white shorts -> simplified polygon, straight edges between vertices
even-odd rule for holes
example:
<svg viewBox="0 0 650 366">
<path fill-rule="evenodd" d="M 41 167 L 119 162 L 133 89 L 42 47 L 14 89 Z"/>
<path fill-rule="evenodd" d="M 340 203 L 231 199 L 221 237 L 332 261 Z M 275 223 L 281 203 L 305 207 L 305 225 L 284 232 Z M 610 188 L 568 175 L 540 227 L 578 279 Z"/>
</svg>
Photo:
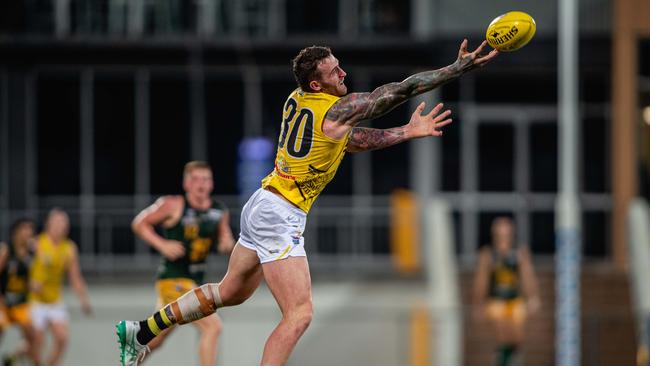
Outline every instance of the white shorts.
<svg viewBox="0 0 650 366">
<path fill-rule="evenodd" d="M 33 327 L 37 330 L 44 330 L 51 322 L 62 323 L 67 323 L 69 319 L 69 315 L 66 306 L 61 302 L 50 304 L 35 302 L 31 302 L 31 315 Z"/>
<path fill-rule="evenodd" d="M 256 251 L 261 263 L 284 259 L 291 256 L 306 256 L 303 234 L 306 222 L 306 213 L 273 193 L 259 188 L 250 198 L 243 208 L 241 215 L 241 231 L 238 243 L 249 249 Z"/>
</svg>

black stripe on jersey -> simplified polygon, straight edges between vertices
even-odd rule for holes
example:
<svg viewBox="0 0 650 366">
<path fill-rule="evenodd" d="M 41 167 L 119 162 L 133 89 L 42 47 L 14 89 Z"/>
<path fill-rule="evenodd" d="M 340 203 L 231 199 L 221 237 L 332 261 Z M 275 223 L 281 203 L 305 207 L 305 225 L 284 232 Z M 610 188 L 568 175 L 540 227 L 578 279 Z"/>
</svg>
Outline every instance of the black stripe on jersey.
<svg viewBox="0 0 650 366">
<path fill-rule="evenodd" d="M 294 181 L 294 182 L 296 185 L 300 193 L 304 200 L 308 200 L 307 199 L 304 194 L 300 186 L 297 181 Z"/>
<path fill-rule="evenodd" d="M 165 324 L 161 316 L 160 312 L 156 312 L 153 317 L 159 329 L 163 330 L 169 327 L 167 324 Z"/>
<path fill-rule="evenodd" d="M 328 171 L 324 170 L 320 170 L 316 168 L 312 165 L 310 163 L 309 168 L 310 173 L 314 174 L 319 173 L 325 173 Z"/>
</svg>

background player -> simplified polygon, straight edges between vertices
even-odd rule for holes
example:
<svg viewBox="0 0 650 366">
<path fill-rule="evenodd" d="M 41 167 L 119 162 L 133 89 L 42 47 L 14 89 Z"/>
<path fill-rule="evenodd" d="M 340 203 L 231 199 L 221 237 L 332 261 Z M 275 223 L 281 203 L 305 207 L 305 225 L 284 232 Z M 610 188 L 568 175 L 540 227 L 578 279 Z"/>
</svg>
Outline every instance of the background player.
<svg viewBox="0 0 650 366">
<path fill-rule="evenodd" d="M 32 321 L 35 329 L 35 348 L 39 361 L 46 329 L 50 329 L 54 337 L 53 348 L 47 360 L 46 366 L 53 366 L 58 364 L 67 346 L 69 335 L 69 315 L 61 296 L 62 287 L 66 273 L 73 289 L 81 303 L 82 311 L 88 315 L 92 312 L 86 285 L 80 269 L 76 244 L 68 238 L 70 224 L 68 215 L 62 209 L 54 208 L 49 213 L 46 220 L 44 232 L 39 235 L 37 239 L 34 259 L 30 271 L 31 292 L 30 296 Z"/>
<path fill-rule="evenodd" d="M 8 243 L 0 243 L 0 287 L 2 291 L 2 299 L 4 303 L 1 326 L 3 331 L 12 324 L 18 325 L 24 338 L 24 344 L 14 353 L 4 358 L 4 365 L 11 365 L 14 360 L 25 354 L 37 365 L 33 344 L 34 331 L 33 331 L 28 300 L 29 288 L 29 269 L 32 261 L 33 241 L 35 234 L 35 223 L 29 219 L 19 219 L 12 224 L 10 231 L 10 239 Z"/>
<path fill-rule="evenodd" d="M 491 245 L 485 245 L 481 250 L 479 257 L 475 281 L 475 302 L 480 318 L 484 313 L 494 326 L 499 344 L 497 365 L 504 366 L 509 364 L 523 341 L 526 315 L 536 312 L 540 306 L 537 282 L 528 248 L 524 246 L 515 247 L 514 242 L 514 227 L 511 217 L 497 217 L 492 223 L 491 230 L 492 240 Z"/>
<path fill-rule="evenodd" d="M 456 62 L 443 68 L 413 75 L 403 81 L 383 85 L 371 93 L 353 93 L 348 95 L 344 81 L 346 74 L 329 48 L 314 46 L 303 49 L 293 61 L 293 71 L 299 87 L 286 100 L 274 170 L 263 180 L 262 188 L 254 193 L 242 210 L 240 239 L 231 256 L 227 273 L 221 283 L 204 285 L 191 291 L 142 322 L 121 321 L 117 326 L 123 365 L 137 364 L 150 340 L 159 334 L 159 327 L 165 328 L 177 323 L 186 323 L 212 314 L 218 307 L 237 305 L 249 298 L 264 277 L 280 308 L 283 318 L 267 340 L 262 357 L 262 365 L 284 365 L 297 342 L 310 323 L 312 314 L 311 278 L 304 248 L 303 234 L 307 213 L 315 199 L 334 176 L 346 151 L 355 152 L 379 149 L 416 138 L 442 135 L 437 129 L 450 123 L 450 111 L 442 111 L 442 104 L 438 104 L 429 114 L 423 115 L 424 103 L 420 104 L 406 125 L 389 129 L 377 129 L 356 127 L 361 121 L 377 118 L 411 98 L 459 77 L 464 73 L 488 62 L 499 53 L 495 50 L 484 56 L 480 55 L 487 42 L 482 43 L 474 52 L 467 52 L 467 39 L 461 45 Z"/>
<path fill-rule="evenodd" d="M 220 253 L 230 253 L 235 244 L 229 222 L 229 213 L 223 204 L 210 197 L 213 187 L 213 176 L 211 168 L 206 162 L 192 161 L 185 165 L 183 176 L 183 187 L 185 195 L 161 197 L 152 205 L 141 212 L 134 220 L 132 226 L 134 232 L 163 256 L 157 277 L 158 307 L 171 303 L 186 292 L 203 283 L 206 261 L 215 240 L 218 244 L 217 248 Z M 222 324 L 217 314 L 199 320 L 194 323 L 200 331 L 199 354 L 200 361 L 203 366 L 214 365 L 216 360 L 216 347 Z M 151 350 L 159 347 L 173 328 L 168 328 L 149 344 Z M 154 228 L 157 224 L 162 227 L 163 236 L 158 235 Z"/>
</svg>

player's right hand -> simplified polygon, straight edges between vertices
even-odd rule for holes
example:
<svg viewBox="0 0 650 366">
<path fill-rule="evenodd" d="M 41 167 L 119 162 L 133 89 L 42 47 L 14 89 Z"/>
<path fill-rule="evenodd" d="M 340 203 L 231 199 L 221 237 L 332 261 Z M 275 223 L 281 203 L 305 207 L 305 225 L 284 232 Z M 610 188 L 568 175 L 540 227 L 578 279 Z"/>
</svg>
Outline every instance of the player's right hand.
<svg viewBox="0 0 650 366">
<path fill-rule="evenodd" d="M 182 243 L 178 241 L 172 240 L 165 240 L 159 249 L 160 253 L 166 258 L 172 261 L 176 260 L 180 258 L 185 255 L 185 249 Z"/>
<path fill-rule="evenodd" d="M 477 67 L 481 67 L 497 56 L 499 52 L 495 49 L 485 55 L 481 54 L 483 48 L 487 45 L 487 41 L 483 41 L 479 47 L 475 50 L 473 52 L 469 52 L 467 48 L 468 46 L 468 42 L 465 38 L 461 44 L 459 51 L 458 57 L 455 63 L 460 70 L 467 71 L 471 70 Z"/>
</svg>

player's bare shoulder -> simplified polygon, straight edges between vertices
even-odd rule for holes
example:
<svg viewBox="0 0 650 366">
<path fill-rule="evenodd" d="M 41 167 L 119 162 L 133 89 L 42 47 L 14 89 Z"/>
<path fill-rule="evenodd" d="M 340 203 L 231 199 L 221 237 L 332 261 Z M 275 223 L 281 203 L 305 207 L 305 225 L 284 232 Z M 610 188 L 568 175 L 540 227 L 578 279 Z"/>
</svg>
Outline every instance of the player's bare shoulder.
<svg viewBox="0 0 650 366">
<path fill-rule="evenodd" d="M 362 120 L 364 106 L 368 99 L 368 93 L 351 93 L 336 101 L 328 111 L 325 116 L 322 126 L 324 134 L 331 138 L 338 140 L 344 138 L 350 131 L 354 127 Z"/>
<path fill-rule="evenodd" d="M 166 215 L 166 220 L 164 221 L 164 225 L 167 226 L 175 224 L 179 220 L 182 215 L 185 203 L 183 196 L 179 195 L 167 195 L 169 196 L 164 196 L 158 199 L 163 202 L 161 202 L 161 209 Z"/>
<path fill-rule="evenodd" d="M 346 124 L 347 123 L 352 123 L 361 121 L 363 118 L 363 113 L 369 101 L 370 93 L 351 93 L 337 100 L 328 111 L 325 117 L 325 119 L 333 122 Z"/>
<path fill-rule="evenodd" d="M 154 203 L 143 210 L 134 218 L 132 225 L 133 229 L 137 231 L 137 227 L 142 224 L 155 225 L 161 223 L 166 226 L 175 223 L 179 219 L 182 214 L 184 203 L 183 197 L 179 195 L 169 195 L 158 198 Z"/>
</svg>

